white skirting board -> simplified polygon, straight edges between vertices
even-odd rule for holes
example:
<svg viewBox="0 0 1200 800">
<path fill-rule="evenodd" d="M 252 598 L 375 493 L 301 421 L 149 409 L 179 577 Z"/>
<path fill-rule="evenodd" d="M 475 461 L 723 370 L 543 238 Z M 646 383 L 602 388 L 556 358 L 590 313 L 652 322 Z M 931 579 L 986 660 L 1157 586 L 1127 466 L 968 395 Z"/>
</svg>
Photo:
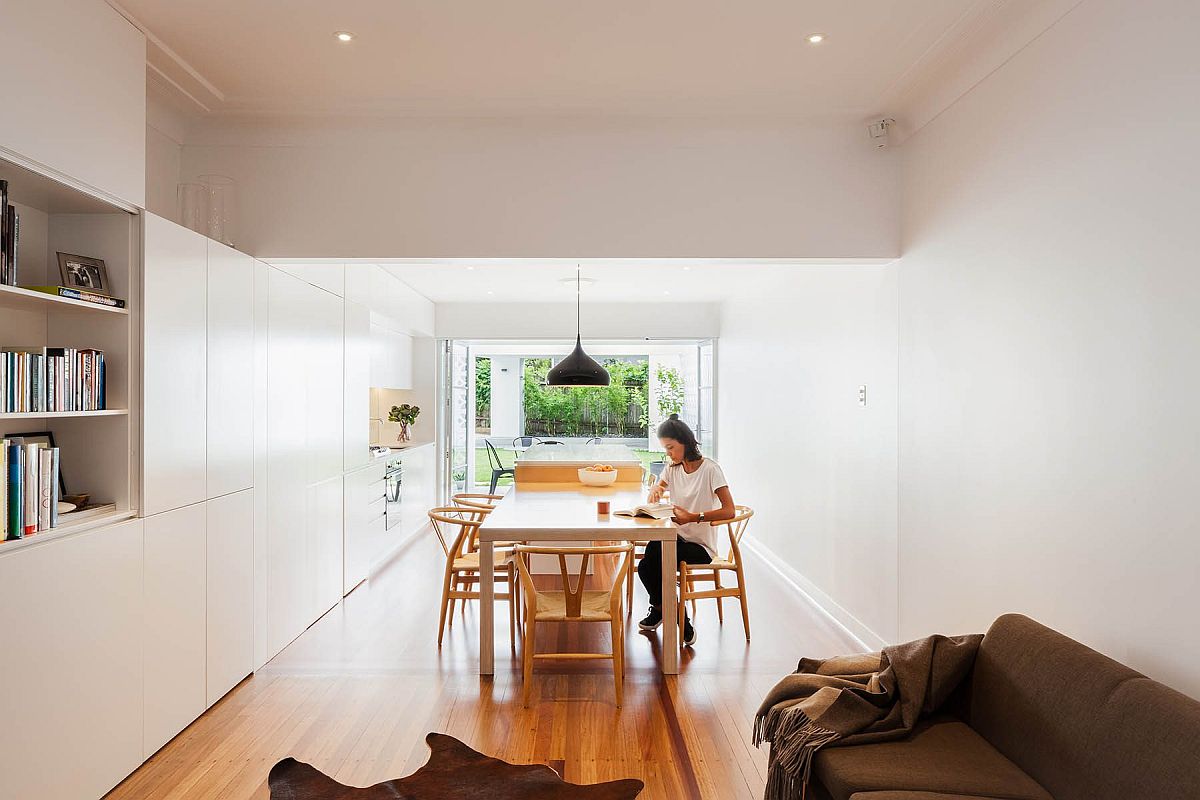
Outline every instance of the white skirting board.
<svg viewBox="0 0 1200 800">
<path fill-rule="evenodd" d="M 794 588 L 839 627 L 866 652 L 879 651 L 890 643 L 869 628 L 771 550 L 752 536 L 746 536 L 742 542 L 742 546 L 749 549 L 759 557 L 786 582 Z"/>
</svg>

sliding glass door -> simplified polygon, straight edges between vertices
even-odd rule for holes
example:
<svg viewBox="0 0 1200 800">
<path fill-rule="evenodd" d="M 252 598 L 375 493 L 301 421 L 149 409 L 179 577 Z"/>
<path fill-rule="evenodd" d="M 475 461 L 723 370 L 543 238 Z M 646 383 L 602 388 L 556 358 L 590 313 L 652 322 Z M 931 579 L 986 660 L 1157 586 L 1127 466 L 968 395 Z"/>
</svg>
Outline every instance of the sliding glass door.
<svg viewBox="0 0 1200 800">
<path fill-rule="evenodd" d="M 472 443 L 474 426 L 473 377 L 469 347 L 461 342 L 442 340 L 440 386 L 442 395 L 441 456 L 441 486 L 443 503 L 454 493 L 473 490 L 473 462 Z"/>
</svg>

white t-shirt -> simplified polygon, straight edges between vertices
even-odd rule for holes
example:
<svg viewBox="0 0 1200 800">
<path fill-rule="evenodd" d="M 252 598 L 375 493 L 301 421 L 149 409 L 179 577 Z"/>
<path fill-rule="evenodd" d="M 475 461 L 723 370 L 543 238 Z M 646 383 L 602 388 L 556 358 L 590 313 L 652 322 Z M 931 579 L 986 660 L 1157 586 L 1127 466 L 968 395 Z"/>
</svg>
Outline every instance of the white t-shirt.
<svg viewBox="0 0 1200 800">
<path fill-rule="evenodd" d="M 687 473 L 683 465 L 666 467 L 661 474 L 670 494 L 669 502 L 694 513 L 707 512 L 719 509 L 722 505 L 716 494 L 717 489 L 728 485 L 722 470 L 714 460 L 704 458 L 698 468 L 691 474 Z M 717 558 L 717 532 L 708 522 L 684 524 L 678 527 L 679 536 L 686 541 L 701 544 L 713 558 Z"/>
</svg>

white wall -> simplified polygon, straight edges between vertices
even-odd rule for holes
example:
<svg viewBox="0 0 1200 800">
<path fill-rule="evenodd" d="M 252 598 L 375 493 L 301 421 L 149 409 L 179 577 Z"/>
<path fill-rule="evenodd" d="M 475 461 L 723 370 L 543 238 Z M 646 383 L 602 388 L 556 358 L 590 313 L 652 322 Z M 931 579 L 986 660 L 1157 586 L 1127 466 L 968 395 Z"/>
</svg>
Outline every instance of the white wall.
<svg viewBox="0 0 1200 800">
<path fill-rule="evenodd" d="M 522 409 L 523 377 L 521 369 L 522 357 L 513 355 L 507 356 L 491 356 L 491 402 L 490 407 L 491 435 L 501 437 L 516 437 L 522 433 Z"/>
<path fill-rule="evenodd" d="M 574 303 L 438 303 L 436 307 L 436 337 L 441 338 L 482 339 L 555 339 L 565 341 L 573 337 L 576 329 L 576 307 Z M 689 303 L 585 303 L 582 308 L 582 330 L 584 340 L 641 338 L 646 337 L 703 338 L 715 336 L 720 332 L 720 308 L 719 304 Z"/>
<path fill-rule="evenodd" d="M 185 143 L 183 162 L 184 177 L 211 172 L 233 176 L 239 183 L 241 246 L 262 258 L 509 257 L 895 257 L 898 243 L 897 172 L 893 154 L 871 148 L 860 122 L 726 121 L 652 119 L 398 120 L 320 121 L 294 118 L 243 120 L 220 117 L 199 128 Z"/>
<path fill-rule="evenodd" d="M 891 267 L 799 268 L 757 296 L 724 303 L 718 352 L 718 454 L 736 500 L 757 510 L 748 532 L 799 574 L 799 583 L 870 647 L 897 636 L 896 465 L 896 275 Z M 860 384 L 868 385 L 868 406 L 858 405 L 857 392 Z"/>
<path fill-rule="evenodd" d="M 1200 312 L 1200 273 L 1194 263 L 1200 177 L 1200 77 L 1193 49 L 1200 8 L 1193 0 L 1087 0 L 904 145 L 904 257 L 900 263 L 901 333 L 900 637 L 982 630 L 1003 611 L 1024 612 L 1173 686 L 1200 697 L 1200 646 L 1195 617 L 1200 540 L 1195 488 L 1200 484 Z"/>
<path fill-rule="evenodd" d="M 177 188 L 181 165 L 182 146 L 167 134 L 148 124 L 146 128 L 146 209 L 152 213 L 178 223 Z"/>
</svg>

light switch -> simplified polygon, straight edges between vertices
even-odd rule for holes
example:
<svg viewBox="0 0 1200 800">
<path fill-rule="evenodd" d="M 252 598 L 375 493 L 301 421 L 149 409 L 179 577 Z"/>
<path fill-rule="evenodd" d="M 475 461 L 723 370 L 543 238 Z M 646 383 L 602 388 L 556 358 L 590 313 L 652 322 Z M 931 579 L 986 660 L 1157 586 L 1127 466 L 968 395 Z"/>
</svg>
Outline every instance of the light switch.
<svg viewBox="0 0 1200 800">
<path fill-rule="evenodd" d="M 858 389 L 858 401 L 859 405 L 865 407 L 867 403 L 867 389 L 866 385 L 860 385 Z"/>
</svg>

